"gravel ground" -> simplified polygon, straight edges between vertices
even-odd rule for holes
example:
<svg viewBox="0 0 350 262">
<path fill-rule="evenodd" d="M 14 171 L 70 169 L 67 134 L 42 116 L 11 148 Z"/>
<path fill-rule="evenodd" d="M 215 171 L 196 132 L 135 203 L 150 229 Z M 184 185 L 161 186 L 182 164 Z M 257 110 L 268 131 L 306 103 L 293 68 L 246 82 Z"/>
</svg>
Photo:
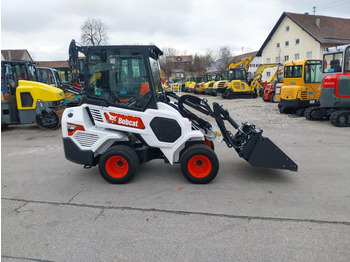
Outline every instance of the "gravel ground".
<svg viewBox="0 0 350 262">
<path fill-rule="evenodd" d="M 217 102 L 229 111 L 231 117 L 238 123 L 248 122 L 256 124 L 257 126 L 263 124 L 264 126 L 267 122 L 270 125 L 278 125 L 281 127 L 289 127 L 294 124 L 301 121 L 305 121 L 305 117 L 298 117 L 295 115 L 291 115 L 281 114 L 278 108 L 277 103 L 264 102 L 261 97 L 254 99 L 223 99 L 219 96 L 213 97 L 214 96 L 196 95 L 201 98 L 206 98 L 211 106 L 213 102 Z"/>
</svg>

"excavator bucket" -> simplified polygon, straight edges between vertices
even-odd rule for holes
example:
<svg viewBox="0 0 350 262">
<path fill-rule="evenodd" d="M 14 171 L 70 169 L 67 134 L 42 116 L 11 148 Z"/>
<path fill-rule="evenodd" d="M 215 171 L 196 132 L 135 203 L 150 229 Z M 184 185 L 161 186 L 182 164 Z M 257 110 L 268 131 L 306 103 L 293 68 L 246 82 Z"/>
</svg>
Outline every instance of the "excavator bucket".
<svg viewBox="0 0 350 262">
<path fill-rule="evenodd" d="M 252 166 L 265 168 L 284 169 L 297 172 L 298 168 L 297 164 L 292 160 L 276 145 L 268 138 L 262 136 L 261 133 L 255 133 L 247 142 L 242 149 L 238 152 L 240 156 L 250 163 Z"/>
</svg>

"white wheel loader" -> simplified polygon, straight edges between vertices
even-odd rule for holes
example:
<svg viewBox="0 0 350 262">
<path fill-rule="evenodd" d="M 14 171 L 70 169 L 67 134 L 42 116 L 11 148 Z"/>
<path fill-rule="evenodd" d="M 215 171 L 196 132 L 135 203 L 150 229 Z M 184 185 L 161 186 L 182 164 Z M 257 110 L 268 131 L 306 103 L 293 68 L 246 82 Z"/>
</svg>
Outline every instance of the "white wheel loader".
<svg viewBox="0 0 350 262">
<path fill-rule="evenodd" d="M 251 165 L 259 167 L 285 169 L 297 172 L 297 165 L 270 140 L 262 136 L 262 131 L 251 124 L 245 123 L 240 126 L 230 117 L 228 112 L 217 103 L 213 103 L 213 109 L 209 106 L 206 100 L 190 95 L 185 95 L 180 97 L 173 93 L 163 90 L 159 72 L 158 58 L 163 52 L 154 45 L 142 46 L 77 46 L 73 39 L 69 49 L 71 62 L 78 58 L 78 51 L 86 55 L 83 104 L 77 107 L 65 109 L 62 119 L 62 126 L 64 149 L 66 158 L 87 168 L 98 165 L 102 177 L 110 183 L 125 183 L 130 181 L 138 169 L 143 163 L 156 159 L 161 159 L 170 164 L 180 164 L 182 172 L 186 179 L 193 183 L 203 184 L 212 181 L 217 175 L 219 168 L 219 161 L 214 151 L 213 140 L 217 139 L 226 143 L 228 147 L 234 148 L 240 157 L 248 161 Z M 216 124 L 212 124 L 198 116 L 198 112 L 212 117 L 216 120 Z M 234 135 L 226 129 L 224 122 L 226 119 L 237 131 Z"/>
</svg>

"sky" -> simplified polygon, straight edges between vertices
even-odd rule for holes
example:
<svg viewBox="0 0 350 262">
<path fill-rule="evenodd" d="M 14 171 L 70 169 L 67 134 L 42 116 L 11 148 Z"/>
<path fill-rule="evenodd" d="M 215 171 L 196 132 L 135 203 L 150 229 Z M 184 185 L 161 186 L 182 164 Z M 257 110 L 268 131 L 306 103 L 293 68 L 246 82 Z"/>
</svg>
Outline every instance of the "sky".
<svg viewBox="0 0 350 262">
<path fill-rule="evenodd" d="M 35 61 L 67 60 L 70 41 L 74 38 L 79 44 L 81 37 L 81 26 L 87 18 L 97 18 L 107 25 L 108 44 L 112 45 L 135 44 L 154 44 L 161 48 L 173 48 L 179 51 L 179 55 L 190 55 L 196 53 L 204 53 L 208 50 L 216 52 L 223 46 L 230 48 L 234 55 L 255 51 L 258 51 L 283 12 L 306 13 L 313 15 L 315 6 L 316 15 L 350 18 L 350 0 L 295 0 L 291 1 L 279 0 L 134 0 L 1 0 L 1 49 L 27 49 Z"/>
</svg>

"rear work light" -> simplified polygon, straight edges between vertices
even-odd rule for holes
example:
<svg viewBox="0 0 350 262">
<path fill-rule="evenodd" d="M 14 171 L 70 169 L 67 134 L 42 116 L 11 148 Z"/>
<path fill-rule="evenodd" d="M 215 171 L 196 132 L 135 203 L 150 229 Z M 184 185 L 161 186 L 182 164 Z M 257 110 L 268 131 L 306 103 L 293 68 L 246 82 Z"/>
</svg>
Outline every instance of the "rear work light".
<svg viewBox="0 0 350 262">
<path fill-rule="evenodd" d="M 68 135 L 71 136 L 77 131 L 85 131 L 84 127 L 81 125 L 71 123 L 67 123 L 67 125 Z"/>
</svg>

